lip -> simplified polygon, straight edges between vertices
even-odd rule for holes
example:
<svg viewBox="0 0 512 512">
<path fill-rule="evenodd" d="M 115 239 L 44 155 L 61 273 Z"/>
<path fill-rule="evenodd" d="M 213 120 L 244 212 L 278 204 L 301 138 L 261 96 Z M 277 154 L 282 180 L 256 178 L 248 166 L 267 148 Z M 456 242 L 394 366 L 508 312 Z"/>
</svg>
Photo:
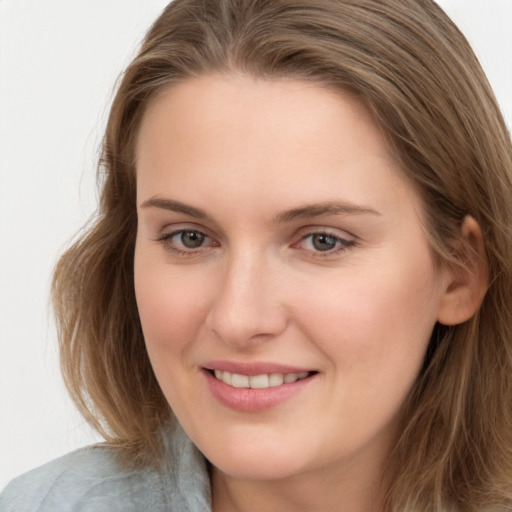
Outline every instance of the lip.
<svg viewBox="0 0 512 512">
<path fill-rule="evenodd" d="M 203 367 L 208 370 L 218 370 L 250 376 L 254 376 L 263 374 L 280 373 L 286 374 L 293 373 L 311 372 L 315 370 L 310 368 L 298 367 L 269 362 L 239 362 L 223 360 L 211 361 L 204 364 Z"/>
<path fill-rule="evenodd" d="M 297 381 L 263 389 L 241 388 L 235 388 L 212 376 L 211 370 L 219 370 L 251 376 L 260 375 L 266 373 L 299 373 L 309 370 L 283 365 L 278 365 L 270 363 L 237 363 L 224 361 L 224 362 L 209 363 L 203 367 L 201 372 L 205 379 L 208 387 L 214 398 L 224 406 L 236 411 L 248 413 L 262 412 L 273 408 L 287 401 L 302 392 L 316 380 L 316 373 Z"/>
</svg>

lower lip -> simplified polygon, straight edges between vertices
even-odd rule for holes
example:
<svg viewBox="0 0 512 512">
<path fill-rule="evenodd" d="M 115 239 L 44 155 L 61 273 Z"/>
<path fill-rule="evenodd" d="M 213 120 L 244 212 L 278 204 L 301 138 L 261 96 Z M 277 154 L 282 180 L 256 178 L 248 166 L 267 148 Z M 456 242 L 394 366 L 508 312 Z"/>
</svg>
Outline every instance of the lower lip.
<svg viewBox="0 0 512 512">
<path fill-rule="evenodd" d="M 274 407 L 282 403 L 301 392 L 304 388 L 310 384 L 314 378 L 315 374 L 309 376 L 291 383 L 284 384 L 277 386 L 260 389 L 242 388 L 235 388 L 214 377 L 209 371 L 203 370 L 209 389 L 215 398 L 223 405 L 231 409 L 243 412 L 260 412 Z"/>
</svg>

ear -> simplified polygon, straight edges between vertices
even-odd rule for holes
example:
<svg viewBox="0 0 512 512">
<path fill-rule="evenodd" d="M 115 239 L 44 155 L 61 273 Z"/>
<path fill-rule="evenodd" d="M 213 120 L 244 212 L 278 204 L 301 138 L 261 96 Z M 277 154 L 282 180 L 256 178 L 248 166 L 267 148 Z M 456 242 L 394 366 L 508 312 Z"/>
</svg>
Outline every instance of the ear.
<svg viewBox="0 0 512 512">
<path fill-rule="evenodd" d="M 482 232 L 480 226 L 474 218 L 468 215 L 464 218 L 461 228 L 461 237 L 454 256 L 458 259 L 458 263 L 451 263 L 445 267 L 444 291 L 441 301 L 437 319 L 439 323 L 446 325 L 456 325 L 464 322 L 473 316 L 479 308 L 485 295 L 488 285 L 488 266 Z"/>
</svg>

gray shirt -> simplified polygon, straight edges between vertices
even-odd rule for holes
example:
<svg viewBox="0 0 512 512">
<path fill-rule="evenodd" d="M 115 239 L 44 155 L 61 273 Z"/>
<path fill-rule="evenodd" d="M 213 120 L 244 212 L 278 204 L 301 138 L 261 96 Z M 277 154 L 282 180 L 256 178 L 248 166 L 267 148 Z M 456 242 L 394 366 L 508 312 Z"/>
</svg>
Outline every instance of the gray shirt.
<svg viewBox="0 0 512 512">
<path fill-rule="evenodd" d="M 211 500 L 209 479 L 204 458 L 179 426 L 164 436 L 166 453 L 164 465 L 160 470 L 152 468 L 127 469 L 121 464 L 116 450 L 99 445 L 80 449 L 33 470 L 13 480 L 0 495 L 0 512 L 173 512 L 211 512 Z"/>
</svg>

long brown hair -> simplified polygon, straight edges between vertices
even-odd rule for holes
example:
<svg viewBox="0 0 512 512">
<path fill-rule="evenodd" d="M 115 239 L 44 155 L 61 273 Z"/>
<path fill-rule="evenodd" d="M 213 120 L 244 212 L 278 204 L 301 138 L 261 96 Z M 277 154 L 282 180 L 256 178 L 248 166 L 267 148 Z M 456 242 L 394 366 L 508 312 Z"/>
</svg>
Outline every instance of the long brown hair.
<svg viewBox="0 0 512 512">
<path fill-rule="evenodd" d="M 149 31 L 138 54 L 124 73 L 112 106 L 100 161 L 101 199 L 97 216 L 60 260 L 54 274 L 53 297 L 59 327 L 62 368 L 70 393 L 86 419 L 132 463 L 159 463 L 158 431 L 173 415 L 160 390 L 147 356 L 136 307 L 133 280 L 133 257 L 137 222 L 135 200 L 135 144 L 141 117 L 156 94 L 173 83 L 204 73 L 238 71 L 261 77 L 287 77 L 320 83 L 336 89 L 353 91 L 363 99 L 386 134 L 397 157 L 423 200 L 432 250 L 440 262 L 455 262 L 454 244 L 460 237 L 461 220 L 470 213 L 483 230 L 491 283 L 479 312 L 463 325 L 435 327 L 423 369 L 405 407 L 403 429 L 389 460 L 387 507 L 391 510 L 435 511 L 440 510 L 472 511 L 511 510 L 512 474 L 512 150 L 510 136 L 483 71 L 463 35 L 432 0 L 176 0 L 167 7 Z"/>
</svg>

